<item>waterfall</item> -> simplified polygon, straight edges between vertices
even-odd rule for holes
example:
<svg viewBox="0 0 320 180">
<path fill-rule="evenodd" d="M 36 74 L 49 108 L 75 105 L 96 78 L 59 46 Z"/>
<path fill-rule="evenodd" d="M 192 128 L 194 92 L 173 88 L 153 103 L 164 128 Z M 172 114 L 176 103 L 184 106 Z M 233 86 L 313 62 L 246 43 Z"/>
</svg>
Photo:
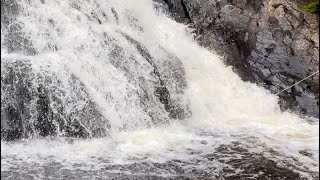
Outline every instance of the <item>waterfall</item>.
<svg viewBox="0 0 320 180">
<path fill-rule="evenodd" d="M 281 111 L 278 104 L 278 97 L 252 83 L 244 82 L 228 67 L 223 63 L 221 57 L 198 45 L 192 38 L 192 30 L 185 25 L 176 23 L 156 4 L 149 0 L 11 0 L 1 2 L 1 144 L 4 148 L 1 152 L 1 171 L 10 171 L 14 164 L 25 164 L 28 157 L 34 163 L 39 162 L 44 163 L 51 158 L 71 169 L 79 163 L 84 170 L 88 167 L 99 169 L 111 164 L 123 164 L 141 162 L 145 159 L 152 162 L 161 163 L 179 159 L 190 163 L 184 166 L 190 169 L 196 154 L 207 155 L 211 152 L 223 153 L 217 150 L 225 145 L 241 144 L 253 153 L 290 164 L 303 176 L 310 177 L 307 172 L 318 172 L 319 158 L 318 137 L 319 129 L 317 120 Z M 204 162 L 201 158 L 199 164 L 217 169 L 213 171 L 205 170 L 217 175 L 220 167 L 227 167 L 229 163 L 224 163 L 212 160 Z M 81 139 L 68 140 L 62 137 L 73 137 Z M 58 137 L 48 141 L 45 137 Z M 169 176 L 167 170 L 162 176 Z M 287 162 L 288 158 L 296 159 L 291 161 Z M 172 151 L 179 152 L 172 155 Z"/>
<path fill-rule="evenodd" d="M 114 2 L 72 1 L 24 1 L 10 4 L 17 7 L 17 15 L 14 19 L 8 13 L 3 16 L 9 19 L 8 26 L 3 26 L 2 30 L 4 34 L 2 45 L 3 56 L 1 62 L 3 67 L 2 74 L 2 104 L 1 111 L 4 115 L 2 123 L 9 136 L 25 137 L 56 134 L 61 135 L 83 137 L 98 137 L 122 130 L 131 130 L 138 127 L 149 127 L 157 123 L 168 122 L 170 118 L 177 119 L 182 119 L 190 116 L 187 99 L 184 94 L 187 85 L 181 61 L 173 54 L 169 52 L 162 46 L 155 43 L 147 48 L 147 44 L 141 40 L 144 28 L 136 18 L 133 10 L 127 9 L 123 4 Z M 13 121 L 17 123 L 9 124 Z"/>
</svg>

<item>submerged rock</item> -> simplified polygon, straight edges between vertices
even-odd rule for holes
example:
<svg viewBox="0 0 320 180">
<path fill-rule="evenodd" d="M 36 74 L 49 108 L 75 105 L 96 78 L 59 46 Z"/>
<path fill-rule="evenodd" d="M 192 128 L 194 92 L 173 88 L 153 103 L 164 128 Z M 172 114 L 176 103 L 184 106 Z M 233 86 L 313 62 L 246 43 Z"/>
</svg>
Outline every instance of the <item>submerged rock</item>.
<svg viewBox="0 0 320 180">
<path fill-rule="evenodd" d="M 226 64 L 233 66 L 235 72 L 239 74 L 243 80 L 250 81 L 261 85 L 275 93 L 277 93 L 286 88 L 317 71 L 319 66 L 319 45 L 318 38 L 319 33 L 318 24 L 318 15 L 305 12 L 299 8 L 295 2 L 288 0 L 281 1 L 277 0 L 256 0 L 252 1 L 242 0 L 215 0 L 211 1 L 199 0 L 190 1 L 184 0 L 154 0 L 166 6 L 167 10 L 177 22 L 187 23 L 195 29 L 196 38 L 200 45 L 216 51 L 220 54 L 226 56 Z M 280 94 L 280 104 L 283 110 L 290 109 L 304 115 L 319 117 L 319 73 L 313 76 L 292 88 Z"/>
</svg>

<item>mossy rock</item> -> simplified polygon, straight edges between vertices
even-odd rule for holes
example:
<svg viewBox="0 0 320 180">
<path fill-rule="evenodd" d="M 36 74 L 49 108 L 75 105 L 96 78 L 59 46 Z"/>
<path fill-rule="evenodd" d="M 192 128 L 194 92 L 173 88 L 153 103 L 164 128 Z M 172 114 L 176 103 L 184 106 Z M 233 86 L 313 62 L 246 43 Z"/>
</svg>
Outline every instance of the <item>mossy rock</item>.
<svg viewBox="0 0 320 180">
<path fill-rule="evenodd" d="M 302 5 L 302 9 L 307 12 L 314 13 L 320 12 L 319 11 L 319 1 L 317 0 L 315 1 L 307 2 Z"/>
</svg>

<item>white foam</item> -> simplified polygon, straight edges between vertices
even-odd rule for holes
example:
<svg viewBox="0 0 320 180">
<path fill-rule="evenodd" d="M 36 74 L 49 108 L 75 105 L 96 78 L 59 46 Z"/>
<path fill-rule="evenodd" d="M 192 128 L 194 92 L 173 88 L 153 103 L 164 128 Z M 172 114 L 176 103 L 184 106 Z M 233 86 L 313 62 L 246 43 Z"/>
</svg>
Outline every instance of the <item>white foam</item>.
<svg viewBox="0 0 320 180">
<path fill-rule="evenodd" d="M 30 16 L 19 17 L 25 24 L 25 31 L 30 37 L 36 49 L 41 52 L 33 61 L 45 59 L 51 63 L 56 64 L 57 69 L 63 67 L 77 75 L 89 91 L 91 97 L 99 107 L 102 114 L 110 120 L 113 132 L 110 137 L 101 139 L 77 140 L 72 143 L 68 143 L 64 140 L 49 140 L 39 139 L 23 142 L 9 143 L 1 142 L 2 170 L 11 166 L 10 157 L 17 160 L 41 162 L 51 158 L 66 163 L 81 163 L 92 165 L 103 166 L 97 157 L 103 157 L 114 163 L 127 163 L 130 156 L 146 157 L 153 161 L 163 161 L 178 158 L 193 158 L 185 155 L 189 150 L 207 152 L 214 150 L 197 142 L 205 140 L 214 147 L 225 143 L 227 144 L 235 140 L 257 148 L 252 150 L 261 151 L 261 147 L 268 149 L 274 149 L 281 153 L 283 157 L 290 156 L 296 158 L 314 171 L 319 164 L 319 128 L 318 124 L 309 124 L 306 120 L 288 112 L 281 112 L 278 103 L 278 97 L 266 90 L 254 84 L 244 82 L 228 67 L 222 62 L 221 58 L 196 44 L 192 38 L 190 31 L 186 26 L 176 23 L 164 14 L 158 14 L 153 8 L 151 0 L 134 1 L 130 0 L 110 0 L 106 2 L 102 0 L 78 1 L 57 0 L 47 1 L 44 5 L 40 1 L 33 1 L 30 6 L 25 0 L 18 3 L 25 8 L 24 12 Z M 117 39 L 118 43 L 129 51 L 134 52 L 119 36 L 118 31 L 125 32 L 141 42 L 148 48 L 152 56 L 163 56 L 156 51 L 159 45 L 178 57 L 182 62 L 185 68 L 188 82 L 188 96 L 191 102 L 192 110 L 192 118 L 183 122 L 172 122 L 167 125 L 146 129 L 143 125 L 147 121 L 142 110 L 135 106 L 135 98 L 128 100 L 126 87 L 129 81 L 111 65 L 103 62 L 103 57 L 97 55 L 107 49 L 100 44 L 99 37 L 89 33 L 89 29 L 100 35 L 106 31 Z M 85 16 L 78 11 L 71 7 L 72 2 L 78 4 L 83 12 L 102 11 L 108 14 L 109 20 L 100 25 L 96 22 L 86 20 Z M 139 128 L 126 132 L 119 132 L 120 126 L 127 124 L 140 124 Z M 110 103 L 101 97 L 107 92 L 113 94 L 114 107 L 110 107 Z M 54 54 L 47 49 L 48 42 L 55 44 L 59 50 Z M 302 150 L 307 150 L 313 154 L 310 159 L 298 153 Z M 257 137 L 256 146 L 242 137 Z M 111 13 L 110 6 L 118 13 L 119 25 Z M 56 25 L 45 24 L 49 18 L 54 18 Z M 137 19 L 136 25 L 132 25 L 129 16 Z M 214 136 L 199 135 L 199 132 L 213 133 Z M 138 30 L 137 26 L 141 26 L 143 31 Z M 125 107 L 121 105 L 127 103 Z"/>
</svg>

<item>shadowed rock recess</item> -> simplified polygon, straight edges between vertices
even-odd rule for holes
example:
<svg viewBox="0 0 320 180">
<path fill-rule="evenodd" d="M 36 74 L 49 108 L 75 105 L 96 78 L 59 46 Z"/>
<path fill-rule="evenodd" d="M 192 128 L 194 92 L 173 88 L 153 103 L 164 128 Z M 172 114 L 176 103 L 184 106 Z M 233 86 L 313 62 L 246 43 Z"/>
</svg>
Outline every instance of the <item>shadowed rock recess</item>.
<svg viewBox="0 0 320 180">
<path fill-rule="evenodd" d="M 314 14 L 303 11 L 295 1 L 287 0 L 180 0 L 154 0 L 163 4 L 176 21 L 188 24 L 195 30 L 196 38 L 200 45 L 215 50 L 218 54 L 226 56 L 225 60 L 227 64 L 233 66 L 235 72 L 237 72 L 243 80 L 254 82 L 268 89 L 273 93 L 277 93 L 319 70 L 319 18 L 318 14 Z M 306 115 L 315 117 L 319 117 L 319 74 L 316 75 L 280 94 L 280 104 L 283 110 L 289 109 L 302 115 Z"/>
<path fill-rule="evenodd" d="M 44 52 L 37 52 L 32 43 L 29 36 L 24 33 L 24 21 L 17 20 L 22 10 L 16 1 L 8 0 L 1 0 L 1 48 L 7 55 L 1 58 L 1 140 L 14 140 L 24 138 L 43 136 L 62 136 L 82 138 L 103 137 L 108 135 L 111 127 L 110 118 L 106 115 L 102 114 L 103 110 L 91 96 L 88 89 L 92 88 L 87 85 L 76 75 L 63 66 L 56 68 L 45 56 L 41 56 Z M 109 51 L 106 55 L 106 63 L 108 63 L 120 72 L 120 76 L 126 77 L 130 83 L 125 89 L 131 93 L 127 95 L 131 103 L 135 103 L 135 107 L 143 113 L 142 118 L 147 126 L 159 123 L 165 123 L 172 119 L 183 119 L 191 116 L 188 103 L 180 100 L 184 98 L 184 92 L 187 87 L 184 70 L 182 64 L 178 58 L 162 49 L 162 52 L 166 58 L 159 59 L 152 57 L 145 46 L 128 35 L 120 32 L 122 40 L 126 40 L 130 47 L 139 52 L 139 57 L 129 54 L 130 58 L 126 57 L 127 52 L 121 47 L 114 43 L 115 39 L 106 32 L 102 37 L 98 37 Z M 127 107 L 126 101 L 116 101 L 111 93 L 106 92 L 104 95 L 106 99 L 107 105 L 116 109 L 113 114 L 121 116 L 122 111 L 115 108 L 122 108 L 130 112 L 131 107 Z M 49 43 L 46 52 L 54 52 L 60 49 L 53 44 Z M 103 22 L 92 12 L 87 17 L 91 21 Z M 129 124 L 123 123 L 121 129 L 130 129 Z M 53 19 L 49 19 L 49 23 L 53 28 L 55 23 Z M 111 10 L 115 17 L 117 20 L 117 14 L 112 8 Z M 129 115 L 128 119 L 135 119 Z"/>
</svg>

